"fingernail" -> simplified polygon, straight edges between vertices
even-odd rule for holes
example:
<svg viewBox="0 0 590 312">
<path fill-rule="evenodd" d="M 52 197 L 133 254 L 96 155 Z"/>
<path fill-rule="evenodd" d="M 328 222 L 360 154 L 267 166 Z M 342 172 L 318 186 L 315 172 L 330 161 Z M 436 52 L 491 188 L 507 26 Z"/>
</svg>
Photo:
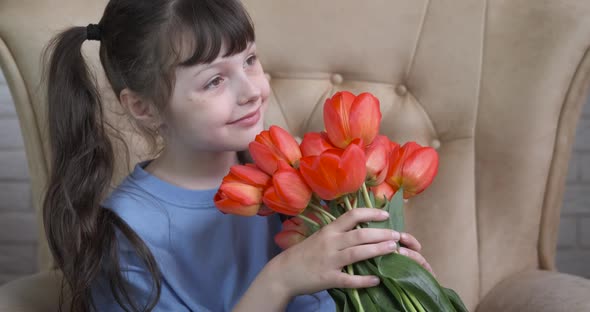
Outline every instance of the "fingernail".
<svg viewBox="0 0 590 312">
<path fill-rule="evenodd" d="M 371 284 L 376 285 L 378 285 L 380 283 L 380 279 L 377 277 L 372 277 L 371 280 Z"/>
<path fill-rule="evenodd" d="M 381 211 L 380 214 L 381 217 L 389 217 L 389 213 L 386 211 Z"/>
<path fill-rule="evenodd" d="M 392 250 L 396 250 L 397 246 L 396 242 L 392 241 L 391 240 L 388 244 L 388 248 Z"/>
<path fill-rule="evenodd" d="M 399 251 L 400 254 L 404 255 L 408 255 L 408 253 L 406 249 L 404 248 L 400 248 Z"/>
<path fill-rule="evenodd" d="M 396 231 L 392 231 L 392 235 L 394 240 L 399 240 L 401 237 L 400 233 Z"/>
</svg>

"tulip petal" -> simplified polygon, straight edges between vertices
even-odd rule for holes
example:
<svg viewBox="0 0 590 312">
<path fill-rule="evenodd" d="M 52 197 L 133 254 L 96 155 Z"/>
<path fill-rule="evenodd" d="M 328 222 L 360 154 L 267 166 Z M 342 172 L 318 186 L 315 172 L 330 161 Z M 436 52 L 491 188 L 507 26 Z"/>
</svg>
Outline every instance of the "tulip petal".
<svg viewBox="0 0 590 312">
<path fill-rule="evenodd" d="M 263 171 L 270 175 L 272 175 L 278 168 L 278 161 L 283 160 L 292 165 L 297 165 L 298 160 L 301 158 L 301 152 L 297 141 L 285 130 L 276 126 L 271 126 L 269 130 L 265 130 L 256 136 L 255 140 L 249 144 L 249 150 L 252 157 L 258 167 Z"/>
<path fill-rule="evenodd" d="M 284 250 L 289 248 L 299 243 L 305 239 L 306 237 L 303 235 L 295 231 L 282 231 L 275 235 L 274 240 L 277 245 Z"/>
<path fill-rule="evenodd" d="M 278 195 L 275 188 L 275 187 L 270 186 L 264 193 L 262 200 L 265 205 L 276 212 L 281 213 L 286 215 L 295 216 L 302 212 L 305 208 L 302 209 L 297 207 L 293 207 L 288 203 L 284 202 Z"/>
<path fill-rule="evenodd" d="M 318 156 L 313 156 L 303 157 L 300 162 L 300 171 L 305 181 L 316 194 L 321 198 L 326 200 L 330 200 L 338 197 L 338 183 L 332 173 L 338 168 L 339 162 L 339 157 L 332 154 L 327 151 Z"/>
<path fill-rule="evenodd" d="M 326 132 L 310 132 L 305 134 L 300 147 L 303 156 L 315 156 L 319 155 L 326 150 L 336 148 L 330 142 Z"/>
<path fill-rule="evenodd" d="M 364 182 L 366 177 L 366 158 L 363 150 L 358 144 L 350 144 L 344 151 L 342 154 L 339 168 L 341 168 L 343 175 L 340 181 L 340 189 L 343 194 L 355 192 L 359 189 Z"/>
<path fill-rule="evenodd" d="M 328 150 L 317 156 L 302 157 L 300 164 L 300 171 L 305 181 L 316 194 L 321 198 L 325 200 L 331 200 L 349 193 L 356 192 L 360 187 L 364 181 L 366 176 L 366 162 L 363 149 L 357 144 L 350 144 L 345 150 L 335 149 Z"/>
<path fill-rule="evenodd" d="M 276 172 L 273 177 L 273 185 L 280 199 L 294 208 L 298 208 L 302 210 L 306 208 L 312 196 L 312 192 L 308 185 L 306 184 L 301 175 L 297 170 L 291 167 L 283 167 Z"/>
<path fill-rule="evenodd" d="M 252 216 L 256 215 L 260 206 L 259 204 L 246 206 L 236 201 L 229 198 L 224 194 L 222 192 L 218 192 L 214 198 L 214 202 L 217 208 L 223 213 L 227 214 L 231 214 L 245 216 Z"/>
<path fill-rule="evenodd" d="M 336 93 L 332 98 L 326 100 L 324 107 L 324 125 L 328 136 L 332 144 L 340 148 L 345 148 L 353 138 L 350 135 L 349 115 L 352 104 L 355 98 L 354 94 L 346 91 Z"/>
<path fill-rule="evenodd" d="M 404 164 L 402 173 L 403 179 L 402 186 L 404 190 L 404 198 L 410 198 L 424 191 L 432 182 L 438 171 L 439 161 L 438 155 L 435 149 L 431 147 L 424 147 L 417 150 L 407 158 Z"/>
<path fill-rule="evenodd" d="M 296 164 L 302 156 L 301 151 L 297 142 L 291 134 L 285 130 L 277 126 L 274 125 L 269 128 L 270 136 L 274 145 L 285 159 L 292 165 Z"/>
<path fill-rule="evenodd" d="M 261 143 L 257 141 L 254 141 L 249 144 L 249 151 L 253 159 L 258 167 L 267 174 L 272 175 L 276 171 L 278 158 L 276 154 L 268 146 Z"/>
<path fill-rule="evenodd" d="M 220 186 L 219 190 L 229 198 L 238 202 L 245 206 L 260 204 L 262 201 L 262 192 L 259 188 L 249 185 L 241 183 L 231 182 L 229 183 L 224 183 Z"/>
<path fill-rule="evenodd" d="M 378 134 L 382 116 L 380 111 L 379 100 L 370 93 L 362 93 L 356 97 L 350 108 L 349 123 L 351 138 L 361 138 L 366 145 L 371 144 L 376 136 Z"/>
<path fill-rule="evenodd" d="M 230 174 L 232 174 L 238 178 L 245 183 L 258 187 L 263 187 L 267 186 L 270 181 L 270 176 L 261 170 L 256 167 L 244 165 L 235 165 L 230 168 Z"/>
<path fill-rule="evenodd" d="M 401 147 L 394 148 L 391 154 L 389 162 L 389 167 L 387 176 L 386 181 L 391 185 L 400 188 L 403 182 L 402 179 L 402 171 L 403 165 L 405 161 L 408 157 L 410 155 L 418 149 L 422 147 L 415 142 L 407 142 Z"/>
<path fill-rule="evenodd" d="M 384 206 L 386 202 L 391 200 L 397 191 L 398 189 L 397 187 L 393 187 L 389 184 L 385 182 L 382 183 L 374 187 L 369 188 L 374 195 L 377 207 L 382 207 Z"/>
<path fill-rule="evenodd" d="M 391 153 L 391 147 L 389 139 L 385 136 L 379 134 L 372 143 L 367 146 L 366 153 L 367 181 L 368 185 L 375 186 L 382 183 L 386 177 L 388 171 L 389 157 Z"/>
</svg>

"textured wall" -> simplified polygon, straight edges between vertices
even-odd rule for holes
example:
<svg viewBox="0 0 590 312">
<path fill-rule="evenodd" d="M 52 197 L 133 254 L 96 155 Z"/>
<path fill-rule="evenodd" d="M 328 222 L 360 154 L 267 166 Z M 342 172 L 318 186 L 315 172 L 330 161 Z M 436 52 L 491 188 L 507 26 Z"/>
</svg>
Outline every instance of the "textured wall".
<svg viewBox="0 0 590 312">
<path fill-rule="evenodd" d="M 28 170 L 21 133 L 13 103 L 3 75 L 0 71 L 0 284 L 23 275 L 36 271 L 36 249 L 37 241 L 35 216 L 32 208 Z"/>
<path fill-rule="evenodd" d="M 590 98 L 585 105 L 577 130 L 574 150 L 572 154 L 561 216 L 560 231 L 557 256 L 557 264 L 560 271 L 566 272 L 590 278 Z"/>
</svg>

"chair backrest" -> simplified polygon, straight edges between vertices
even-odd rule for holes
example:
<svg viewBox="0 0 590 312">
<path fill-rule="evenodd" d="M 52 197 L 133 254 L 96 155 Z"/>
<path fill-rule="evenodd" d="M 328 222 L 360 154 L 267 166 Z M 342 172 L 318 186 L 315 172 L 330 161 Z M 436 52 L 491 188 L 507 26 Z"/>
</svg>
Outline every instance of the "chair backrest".
<svg viewBox="0 0 590 312">
<path fill-rule="evenodd" d="M 307 131 L 322 129 L 321 106 L 325 98 L 340 90 L 373 92 L 380 100 L 383 116 L 381 131 L 400 143 L 411 140 L 437 148 L 441 158 L 439 174 L 429 190 L 408 204 L 407 227 L 424 245 L 423 253 L 430 261 L 442 283 L 457 290 L 471 310 L 498 281 L 517 272 L 531 268 L 553 269 L 558 221 L 567 168 L 575 127 L 590 80 L 590 2 L 583 0 L 559 1 L 537 0 L 489 1 L 458 0 L 450 2 L 433 1 L 371 0 L 282 1 L 244 0 L 256 25 L 258 50 L 264 67 L 271 81 L 272 96 L 266 124 L 279 124 L 298 136 Z M 0 61 L 16 103 L 25 142 L 32 180 L 35 207 L 39 209 L 48 170 L 48 156 L 43 90 L 40 86 L 40 54 L 50 37 L 70 25 L 85 25 L 98 21 L 107 2 L 83 0 L 2 0 L 0 4 Z M 87 43 L 87 56 L 97 65 L 97 43 Z M 47 265 L 50 259 L 41 236 L 40 262 Z M 112 92 L 105 86 L 105 96 L 114 104 Z M 132 162 L 142 157 L 138 151 Z"/>
</svg>

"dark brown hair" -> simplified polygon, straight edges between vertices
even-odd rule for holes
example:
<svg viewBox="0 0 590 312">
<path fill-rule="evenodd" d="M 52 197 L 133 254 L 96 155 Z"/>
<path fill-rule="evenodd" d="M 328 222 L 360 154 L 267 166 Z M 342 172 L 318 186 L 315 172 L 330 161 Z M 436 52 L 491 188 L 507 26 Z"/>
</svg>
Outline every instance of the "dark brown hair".
<svg viewBox="0 0 590 312">
<path fill-rule="evenodd" d="M 110 137 L 118 133 L 106 123 L 105 108 L 100 98 L 95 77 L 89 70 L 81 52 L 82 45 L 87 38 L 87 27 L 71 27 L 53 39 L 45 52 L 49 59 L 45 68 L 47 83 L 48 125 L 51 149 L 50 179 L 43 205 L 44 224 L 51 251 L 57 266 L 64 274 L 60 299 L 60 311 L 65 302 L 72 311 L 90 311 L 95 309 L 91 294 L 91 287 L 99 275 L 103 273 L 117 303 L 126 311 L 149 311 L 157 304 L 161 291 L 161 278 L 157 262 L 145 243 L 127 224 L 112 211 L 101 206 L 108 192 L 114 169 L 115 157 Z M 174 86 L 174 71 L 177 66 L 187 66 L 212 62 L 219 54 L 223 42 L 228 46 L 226 57 L 243 51 L 255 39 L 252 21 L 238 0 L 113 0 L 108 3 L 100 23 L 100 60 L 110 84 L 116 95 L 126 88 L 152 101 L 160 113 L 165 109 Z M 119 267 L 116 231 L 130 242 L 151 276 L 152 290 L 150 298 L 132 298 Z M 155 134 L 149 129 L 139 126 L 153 143 Z M 66 287 L 71 293 L 71 298 L 66 299 L 63 294 Z"/>
</svg>

